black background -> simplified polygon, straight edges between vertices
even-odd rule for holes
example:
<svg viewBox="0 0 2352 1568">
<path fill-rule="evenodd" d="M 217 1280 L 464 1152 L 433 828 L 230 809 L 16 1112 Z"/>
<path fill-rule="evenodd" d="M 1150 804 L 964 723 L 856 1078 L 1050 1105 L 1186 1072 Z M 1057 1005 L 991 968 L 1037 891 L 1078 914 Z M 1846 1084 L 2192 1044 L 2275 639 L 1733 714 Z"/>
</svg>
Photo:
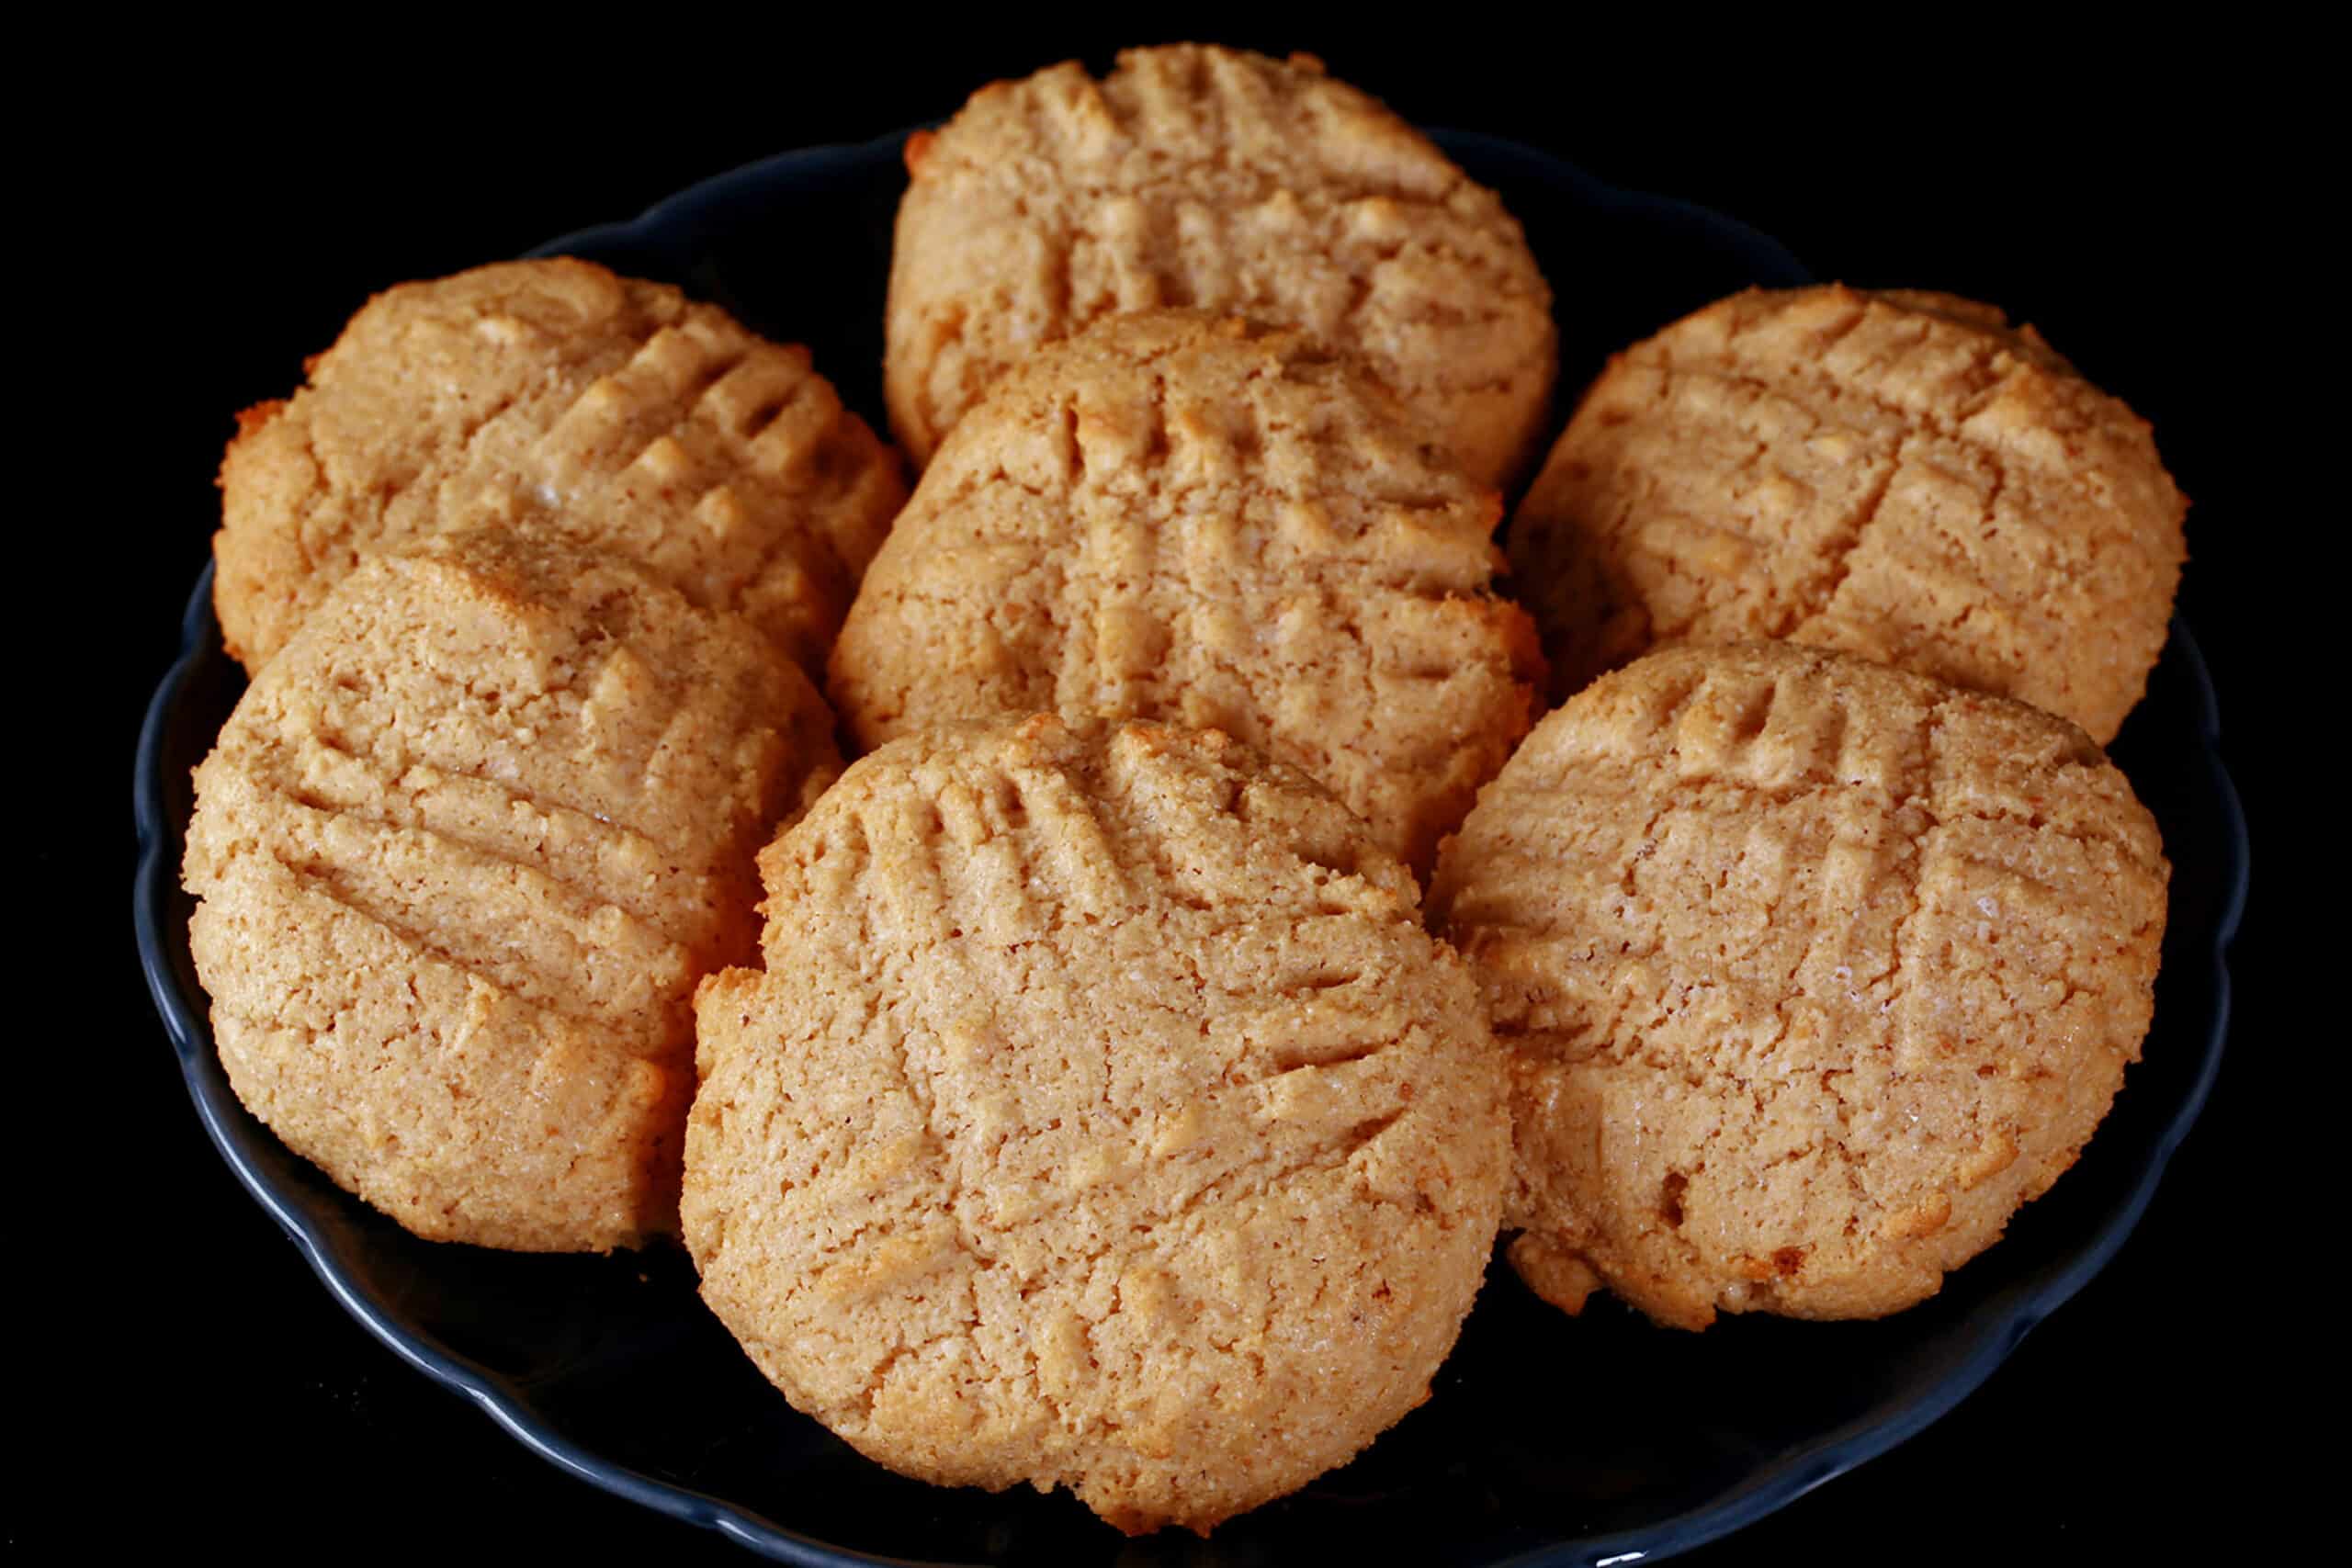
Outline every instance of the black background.
<svg viewBox="0 0 2352 1568">
<path fill-rule="evenodd" d="M 15 372 L 40 400 L 44 363 L 88 384 L 44 415 L 41 446 L 16 466 L 74 482 L 13 510 L 37 555 L 13 596 L 20 649 L 45 666 L 15 771 L 49 823 L 23 850 L 42 898 L 28 990 L 68 1002 L 20 1045 L 58 1080 L 28 1079 L 18 1197 L 32 1222 L 7 1283 L 23 1388 L 11 1420 L 34 1459 L 7 1481 L 6 1540 L 40 1558 L 222 1548 L 256 1562 L 353 1555 L 731 1561 L 730 1549 L 568 1481 L 397 1362 L 345 1318 L 204 1143 L 136 974 L 128 919 L 131 740 L 218 514 L 211 479 L 234 409 L 284 393 L 368 291 L 519 252 L 765 152 L 944 118 L 980 81 L 1162 35 L 1006 27 L 952 39 L 908 15 L 894 38 L 732 39 L 714 52 L 682 15 L 599 24 L 582 12 L 534 33 L 341 40 L 307 65 L 267 51 L 143 38 L 137 60 L 90 80 L 59 152 L 33 137 L 17 147 L 43 201 L 27 313 L 60 352 Z M 1615 184 L 1681 194 L 1771 231 L 1824 276 L 1948 289 L 2000 302 L 2147 416 L 2193 507 L 2183 608 L 2216 668 L 2230 756 L 2254 823 L 2256 896 L 2238 949 L 2239 1022 L 2214 1100 L 2121 1257 L 1954 1415 L 1900 1450 L 1691 1562 L 1857 1563 L 2238 1554 L 2274 1544 L 2304 1495 L 2277 1413 L 2326 1393 L 2304 1348 L 2336 1242 L 2311 1226 L 2329 1205 L 2282 1168 L 2287 1075 L 2343 1053 L 2341 1015 L 2306 1009 L 2312 976 L 2288 976 L 2294 880 L 2341 860 L 2281 831 L 2289 744 L 2312 756 L 2311 704 L 2333 705 L 2334 671 L 2289 646 L 2311 624 L 2292 579 L 2327 576 L 2340 521 L 2282 458 L 2278 370 L 2326 331 L 2310 251 L 2256 175 L 2293 152 L 2263 103 L 2177 87 L 2238 73 L 2197 43 L 2165 60 L 1979 38 L 1721 39 L 1713 66 L 1683 59 L 1681 39 L 1511 41 L 1265 22 L 1186 30 L 1279 51 L 1306 47 L 1420 123 L 1480 128 L 1547 147 Z"/>
</svg>

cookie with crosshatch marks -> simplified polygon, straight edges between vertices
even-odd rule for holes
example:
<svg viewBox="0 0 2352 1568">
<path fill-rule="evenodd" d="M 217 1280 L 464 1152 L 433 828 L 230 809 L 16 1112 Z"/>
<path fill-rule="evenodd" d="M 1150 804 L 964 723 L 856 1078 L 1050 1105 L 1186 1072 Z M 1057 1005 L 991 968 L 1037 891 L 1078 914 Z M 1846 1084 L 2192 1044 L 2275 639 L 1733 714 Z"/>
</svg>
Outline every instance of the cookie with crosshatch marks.
<svg viewBox="0 0 2352 1568">
<path fill-rule="evenodd" d="M 699 604 L 733 610 L 758 625 L 786 654 L 815 669 L 905 492 L 896 458 L 812 368 L 807 350 L 763 341 L 721 310 L 664 285 L 623 277 L 585 261 L 561 258 L 492 265 L 438 280 L 403 284 L 373 298 L 309 368 L 309 383 L 290 399 L 248 411 L 224 459 L 215 603 L 230 652 L 257 671 L 361 558 L 444 533 L 495 524 L 610 550 L 639 561 Z"/>
<path fill-rule="evenodd" d="M 1514 218 L 1429 141 L 1365 93 L 1330 78 L 1309 55 L 1281 60 L 1217 47 L 1181 44 L 1127 51 L 1099 83 L 1074 62 L 980 89 L 944 130 L 910 138 L 905 157 L 912 178 L 898 215 L 887 315 L 886 388 L 893 431 L 920 465 L 996 378 L 1036 349 L 1110 315 L 1167 306 L 1239 313 L 1302 329 L 1365 360 L 1483 483 L 1506 484 L 1532 460 L 1548 409 L 1557 355 L 1548 289 Z"/>
<path fill-rule="evenodd" d="M 2083 731 L 2037 710 L 1860 660 L 1784 644 L 1665 650 L 1598 681 L 1538 726 L 1446 849 L 1430 894 L 1430 922 L 1480 970 L 1496 1031 L 1511 1061 L 1517 1173 L 1510 1258 L 1536 1292 L 1573 1313 L 1600 1284 L 1665 1325 L 1700 1329 L 1724 1311 L 1832 1318 L 1881 1316 L 1928 1297 L 2072 1164 L 2108 1110 L 2148 1029 L 2169 875 L 2153 818 Z"/>
<path fill-rule="evenodd" d="M 1453 827 L 1530 723 L 1543 671 L 1532 622 L 1490 587 L 1503 558 L 1492 537 L 1501 502 L 1437 449 L 1429 430 L 1360 366 L 1300 332 L 1188 310 L 1115 317 L 1039 354 L 968 413 L 933 462 L 871 570 L 831 656 L 830 691 L 848 727 L 865 746 L 947 721 L 1042 711 L 1154 718 L 1225 730 L 1312 774 L 1366 818 L 1382 846 L 1424 870 L 1440 837 Z"/>
<path fill-rule="evenodd" d="M 808 816 L 764 852 L 765 968 L 717 975 L 697 996 L 700 1085 L 687 1134 L 684 1224 L 707 1303 L 788 1400 L 891 1469 L 939 1483 L 1065 1488 L 1122 1530 L 1209 1527 L 1340 1465 L 1423 1400 L 1479 1285 L 1495 1233 L 1509 1149 L 1499 1068 L 1466 966 L 1421 928 L 1413 877 L 1319 786 L 1219 733 L 1035 716 L 1000 727 L 953 727 L 892 742 L 851 766 Z"/>
<path fill-rule="evenodd" d="M 1559 696 L 1655 645 L 1781 637 L 1861 654 L 1969 687 L 2018 698 L 2078 723 L 2105 744 L 2140 697 L 2164 642 L 2184 552 L 2185 502 L 2162 466 L 2146 422 L 2079 375 L 2030 327 L 2011 327 L 1998 310 L 1947 295 L 1826 287 L 1776 292 L 1751 290 L 1708 307 L 1616 356 L 1588 393 L 1511 524 L 1512 583 L 1542 624 Z"/>
<path fill-rule="evenodd" d="M 198 773 L 183 873 L 198 903 L 189 935 L 220 1059 L 241 1100 L 290 1147 L 418 1235 L 526 1250 L 607 1250 L 673 1230 L 684 1116 L 691 1096 L 692 989 L 702 976 L 754 951 L 755 852 L 779 818 L 801 808 L 838 771 L 829 711 L 801 671 L 737 617 L 699 609 L 634 566 L 503 536 L 470 535 L 362 560 L 253 682 Z"/>
</svg>

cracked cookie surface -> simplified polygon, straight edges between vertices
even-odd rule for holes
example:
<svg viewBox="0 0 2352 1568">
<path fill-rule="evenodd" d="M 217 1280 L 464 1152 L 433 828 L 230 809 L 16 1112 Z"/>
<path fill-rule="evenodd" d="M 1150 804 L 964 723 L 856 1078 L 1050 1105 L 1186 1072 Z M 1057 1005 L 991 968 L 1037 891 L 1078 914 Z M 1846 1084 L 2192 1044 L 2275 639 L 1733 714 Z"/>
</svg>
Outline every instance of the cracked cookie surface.
<svg viewBox="0 0 2352 1568">
<path fill-rule="evenodd" d="M 378 294 L 355 316 L 291 399 L 248 411 L 223 460 L 215 601 L 229 651 L 256 671 L 362 557 L 490 523 L 609 549 L 640 562 L 699 604 L 733 610 L 755 623 L 789 656 L 815 670 L 905 491 L 897 459 L 812 368 L 807 349 L 761 340 L 717 308 L 574 258 L 500 264 Z"/>
<path fill-rule="evenodd" d="M 241 1100 L 296 1152 L 420 1236 L 527 1250 L 607 1250 L 674 1230 L 684 1118 L 692 1092 L 692 990 L 702 976 L 755 949 L 756 852 L 779 818 L 804 807 L 839 770 L 829 712 L 805 676 L 746 624 L 695 606 L 635 567 L 503 536 L 458 536 L 359 563 L 248 688 L 198 773 L 183 872 L 198 902 L 189 934 L 220 1057 Z"/>
<path fill-rule="evenodd" d="M 1877 1316 L 1923 1300 L 2072 1164 L 2110 1104 L 2148 1029 L 2169 876 L 2153 818 L 2081 730 L 2033 709 L 1831 652 L 1758 645 L 1662 650 L 1600 680 L 1540 724 L 1444 850 L 1430 897 L 1430 920 L 1480 971 L 1497 1037 L 1510 1057 L 1517 1179 L 1506 1219 L 1513 1264 L 1539 1293 L 1574 1313 L 1600 1284 L 1665 1325 L 1702 1328 L 1722 1310 L 1828 1318 Z"/>
<path fill-rule="evenodd" d="M 1557 358 L 1548 289 L 1515 220 L 1425 138 L 1365 93 L 1326 76 L 1317 62 L 1193 45 L 1130 50 L 1100 83 L 1073 62 L 981 89 L 943 130 L 910 138 L 906 157 L 913 180 L 898 214 L 887 321 L 886 387 L 893 431 L 919 466 L 995 378 L 1036 348 L 1109 315 L 1166 306 L 1231 311 L 1304 329 L 1365 359 L 1484 483 L 1503 484 L 1524 468 L 1541 436 Z"/>
<path fill-rule="evenodd" d="M 1000 384 L 941 449 L 873 565 L 832 654 L 829 689 L 849 728 L 865 746 L 944 722 L 1039 711 L 1165 719 L 1224 730 L 1315 776 L 1371 823 L 1381 844 L 1421 868 L 1528 727 L 1543 673 L 1532 622 L 1489 586 L 1503 559 L 1492 537 L 1500 502 L 1429 445 L 1426 429 L 1357 366 L 1299 333 L 1198 312 L 1159 311 L 1116 318 L 1043 352 Z"/>
<path fill-rule="evenodd" d="M 946 1484 L 1065 1486 L 1121 1529 L 1211 1526 L 1340 1465 L 1423 1399 L 1482 1279 L 1498 1218 L 1509 1149 L 1500 1071 L 1466 966 L 1420 928 L 1413 879 L 1321 788 L 1223 736 L 1146 724 L 1070 726 L 1044 714 L 1009 726 L 951 728 L 892 743 L 853 765 L 805 819 L 764 852 L 765 968 L 714 976 L 697 997 L 699 1089 L 687 1134 L 684 1226 L 710 1306 L 792 1403 L 887 1466 Z"/>
<path fill-rule="evenodd" d="M 1856 652 L 1970 688 L 2017 697 L 2078 723 L 2104 745 L 2137 702 L 2164 642 L 2183 557 L 2185 502 L 2161 464 L 2146 422 L 2084 379 L 2029 327 L 2012 328 L 1997 310 L 1945 295 L 1828 287 L 1780 292 L 1751 290 L 1708 307 L 1616 356 L 1587 394 L 1511 524 L 1512 583 L 1542 624 L 1558 697 L 1655 645 L 1781 638 Z"/>
</svg>

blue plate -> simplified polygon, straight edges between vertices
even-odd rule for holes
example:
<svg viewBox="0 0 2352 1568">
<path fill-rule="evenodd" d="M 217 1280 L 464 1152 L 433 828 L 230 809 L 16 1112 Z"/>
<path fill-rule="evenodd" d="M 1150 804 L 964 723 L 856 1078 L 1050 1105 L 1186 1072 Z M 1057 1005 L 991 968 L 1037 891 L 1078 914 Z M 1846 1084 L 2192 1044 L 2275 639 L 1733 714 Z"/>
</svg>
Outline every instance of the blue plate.
<svg viewBox="0 0 2352 1568">
<path fill-rule="evenodd" d="M 334 1187 L 243 1111 L 217 1065 L 185 934 L 190 902 L 176 886 L 190 776 L 243 687 L 212 619 L 209 570 L 189 600 L 183 652 L 155 692 L 136 756 L 135 806 L 142 850 L 133 900 L 143 967 L 198 1113 L 223 1156 L 348 1312 L 417 1370 L 467 1396 L 529 1449 L 590 1483 L 790 1562 L 971 1562 L 1258 1564 L 1313 1557 L 1461 1564 L 1605 1563 L 1661 1557 L 1732 1531 L 1917 1433 L 1977 1387 L 2036 1324 L 2080 1289 L 2123 1243 L 2204 1100 L 2222 1050 L 2230 990 L 2224 956 L 2243 900 L 2248 862 L 2243 819 L 2218 750 L 2214 694 L 2188 629 L 2177 624 L 2143 702 L 2111 750 L 2161 822 L 2175 881 L 2154 1030 L 2114 1111 L 2076 1168 L 1928 1304 L 1884 1322 L 1830 1325 L 1736 1317 L 1698 1337 L 1663 1332 L 1606 1304 L 1570 1323 L 1496 1268 L 1430 1401 L 1351 1465 L 1198 1542 L 1177 1533 L 1128 1543 L 1066 1497 L 934 1489 L 888 1474 L 786 1406 L 696 1302 L 689 1264 L 676 1250 L 605 1258 L 516 1256 L 417 1241 Z M 699 184 L 630 222 L 587 230 L 544 247 L 681 284 L 773 336 L 807 343 L 854 407 L 878 415 L 879 333 L 892 216 L 904 179 L 896 135 L 870 144 L 786 153 Z M 1482 136 L 1441 132 L 1441 144 L 1517 212 L 1562 304 L 1563 385 L 1573 393 L 1611 351 L 1740 286 L 1808 280 L 1788 252 L 1748 228 L 1684 203 L 1615 190 L 1535 150 Z"/>
</svg>

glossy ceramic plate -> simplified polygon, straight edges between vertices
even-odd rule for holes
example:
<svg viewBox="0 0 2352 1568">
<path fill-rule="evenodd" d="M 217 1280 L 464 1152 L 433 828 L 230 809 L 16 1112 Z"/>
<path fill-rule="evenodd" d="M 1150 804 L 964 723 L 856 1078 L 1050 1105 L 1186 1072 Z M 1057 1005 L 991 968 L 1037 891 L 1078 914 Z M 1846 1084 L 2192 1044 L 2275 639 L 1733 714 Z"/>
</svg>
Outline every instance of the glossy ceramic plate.
<svg viewBox="0 0 2352 1568">
<path fill-rule="evenodd" d="M 1429 1402 L 1356 1461 L 1297 1495 L 1224 1526 L 1206 1546 L 1180 1531 L 1129 1543 L 1065 1496 L 941 1490 L 890 1475 L 787 1407 L 696 1301 L 689 1263 L 677 1250 L 602 1258 L 510 1255 L 418 1241 L 335 1188 L 243 1111 L 215 1059 L 186 937 L 189 901 L 176 886 L 193 768 L 243 687 L 213 622 L 208 570 L 188 603 L 184 652 L 156 691 L 137 756 L 137 931 L 146 974 L 198 1113 L 223 1156 L 354 1317 L 424 1374 L 466 1395 L 528 1448 L 590 1483 L 786 1561 L 1241 1564 L 1359 1559 L 1443 1564 L 1621 1562 L 1662 1557 L 1735 1529 L 1901 1441 L 1952 1407 L 2110 1258 L 2136 1222 L 2204 1098 L 2222 1049 L 2229 997 L 2225 958 L 2247 872 L 2244 825 L 2217 750 L 2214 698 L 2193 638 L 2177 625 L 2144 701 L 2112 750 L 2162 824 L 2175 881 L 2154 1031 L 2112 1115 L 2075 1170 L 1928 1304 L 1884 1322 L 1828 1325 L 1733 1317 L 1701 1337 L 1661 1331 L 1607 1303 L 1572 1323 L 1536 1301 L 1498 1264 Z M 891 220 L 904 178 L 896 136 L 868 145 L 790 152 L 697 185 L 633 221 L 584 231 L 545 247 L 682 285 L 772 336 L 811 344 L 819 367 L 878 426 L 880 334 Z M 1800 284 L 1809 276 L 1783 248 L 1744 226 L 1679 202 L 1613 190 L 1533 150 L 1471 134 L 1440 134 L 1446 150 L 1510 203 L 1562 300 L 1563 387 L 1574 392 L 1611 351 L 1744 284 Z"/>
</svg>

